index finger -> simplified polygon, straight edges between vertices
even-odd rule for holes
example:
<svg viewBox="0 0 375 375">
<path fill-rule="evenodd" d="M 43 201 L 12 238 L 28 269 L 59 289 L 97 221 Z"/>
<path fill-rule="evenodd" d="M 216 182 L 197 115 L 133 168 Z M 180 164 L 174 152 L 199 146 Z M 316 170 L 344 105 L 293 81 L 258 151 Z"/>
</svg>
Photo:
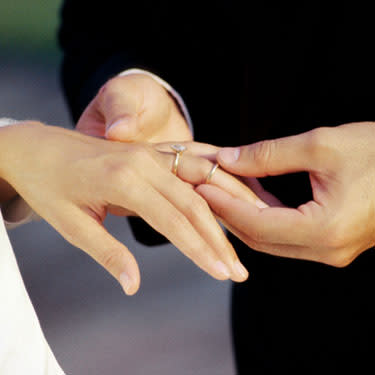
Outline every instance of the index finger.
<svg viewBox="0 0 375 375">
<path fill-rule="evenodd" d="M 232 195 L 237 197 L 245 201 L 256 205 L 259 207 L 267 207 L 268 205 L 264 202 L 246 185 L 237 178 L 221 169 L 217 168 L 212 176 L 210 180 L 210 184 L 218 187 Z M 178 176 L 185 181 L 197 185 L 205 184 L 208 176 L 214 165 L 214 163 L 193 155 L 185 155 L 181 160 L 178 171 Z"/>
<path fill-rule="evenodd" d="M 307 215 L 296 209 L 281 207 L 275 207 L 259 208 L 255 205 L 232 196 L 226 192 L 215 186 L 207 185 L 201 185 L 196 189 L 209 204 L 212 210 L 221 218 L 233 227 L 249 236 L 255 243 L 278 244 L 287 244 L 299 246 L 306 246 L 310 241 L 312 235 L 314 226 L 313 220 Z"/>
</svg>

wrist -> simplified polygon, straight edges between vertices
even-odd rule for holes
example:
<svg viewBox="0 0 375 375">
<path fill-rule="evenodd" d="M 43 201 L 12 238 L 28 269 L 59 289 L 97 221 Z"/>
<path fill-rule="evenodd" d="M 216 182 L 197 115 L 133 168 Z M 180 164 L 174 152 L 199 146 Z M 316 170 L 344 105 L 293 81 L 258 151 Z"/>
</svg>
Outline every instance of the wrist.
<svg viewBox="0 0 375 375">
<path fill-rule="evenodd" d="M 35 142 L 33 138 L 35 130 L 45 126 L 37 121 L 25 121 L 23 122 L 17 122 L 17 124 L 13 126 L 8 126 L 0 127 L 0 178 L 8 184 L 12 185 L 12 178 L 13 172 L 19 169 L 25 169 L 25 164 L 27 164 L 28 159 L 31 155 L 28 146 Z"/>
</svg>

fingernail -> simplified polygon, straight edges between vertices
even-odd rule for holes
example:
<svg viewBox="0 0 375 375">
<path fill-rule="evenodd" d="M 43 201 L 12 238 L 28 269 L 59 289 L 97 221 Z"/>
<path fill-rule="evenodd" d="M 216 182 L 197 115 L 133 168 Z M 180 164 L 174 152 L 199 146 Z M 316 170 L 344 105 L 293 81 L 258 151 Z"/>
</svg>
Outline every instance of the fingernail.
<svg viewBox="0 0 375 375">
<path fill-rule="evenodd" d="M 234 264 L 234 269 L 239 276 L 241 276 L 241 278 L 246 279 L 248 278 L 249 274 L 247 270 L 242 264 L 241 262 L 237 261 Z"/>
<path fill-rule="evenodd" d="M 125 125 L 125 121 L 124 119 L 120 119 L 107 126 L 106 130 L 106 134 L 108 133 L 110 129 L 114 129 L 117 126 L 122 123 Z"/>
<path fill-rule="evenodd" d="M 240 154 L 240 150 L 237 146 L 237 148 L 225 148 L 219 151 L 218 156 L 220 160 L 226 164 L 231 164 L 238 160 Z"/>
<path fill-rule="evenodd" d="M 217 261 L 214 266 L 214 267 L 217 272 L 218 273 L 224 276 L 228 279 L 230 278 L 230 273 L 228 268 L 223 262 L 219 261 Z"/>
<path fill-rule="evenodd" d="M 129 277 L 126 272 L 124 272 L 120 275 L 119 280 L 121 285 L 124 291 L 127 295 L 130 295 L 131 287 L 131 281 Z"/>
<path fill-rule="evenodd" d="M 267 204 L 260 200 L 256 200 L 258 201 L 255 201 L 255 205 L 259 208 L 265 208 L 269 207 Z"/>
</svg>

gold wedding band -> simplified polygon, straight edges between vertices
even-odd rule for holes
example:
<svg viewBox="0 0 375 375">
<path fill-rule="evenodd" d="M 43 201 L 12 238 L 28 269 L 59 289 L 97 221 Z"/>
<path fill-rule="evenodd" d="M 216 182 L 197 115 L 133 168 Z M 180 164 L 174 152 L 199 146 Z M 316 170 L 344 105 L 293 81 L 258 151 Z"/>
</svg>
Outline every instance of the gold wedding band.
<svg viewBox="0 0 375 375">
<path fill-rule="evenodd" d="M 175 157 L 172 169 L 172 173 L 175 175 L 177 175 L 178 164 L 179 164 L 181 154 L 188 149 L 183 145 L 178 144 L 174 144 L 170 146 L 175 153 Z"/>
<path fill-rule="evenodd" d="M 213 165 L 211 169 L 206 178 L 205 183 L 205 184 L 209 184 L 213 176 L 217 169 L 218 169 L 219 165 L 218 163 L 217 163 Z"/>
</svg>

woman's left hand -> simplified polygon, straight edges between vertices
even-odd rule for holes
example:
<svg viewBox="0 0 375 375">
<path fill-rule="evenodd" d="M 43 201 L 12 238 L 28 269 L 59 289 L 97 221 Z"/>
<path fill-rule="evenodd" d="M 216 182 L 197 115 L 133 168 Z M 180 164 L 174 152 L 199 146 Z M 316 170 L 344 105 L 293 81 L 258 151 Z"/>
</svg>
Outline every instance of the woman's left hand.
<svg viewBox="0 0 375 375">
<path fill-rule="evenodd" d="M 179 179 L 171 173 L 175 155 L 169 144 L 155 145 L 134 143 L 130 144 L 119 143 L 86 136 L 77 132 L 32 122 L 27 122 L 16 126 L 0 128 L 0 177 L 12 185 L 36 212 L 48 222 L 66 239 L 89 254 L 112 274 L 122 285 L 127 294 L 134 294 L 139 287 L 140 279 L 138 266 L 131 252 L 107 232 L 102 224 L 108 212 L 124 215 L 136 214 L 165 236 L 202 269 L 217 279 L 224 280 L 229 278 L 235 281 L 244 281 L 248 275 L 205 201 L 193 190 L 193 185 L 203 183 L 213 164 L 206 159 L 192 154 L 208 154 L 217 151 L 211 146 L 192 143 L 187 144 L 188 149 L 182 157 L 177 171 Z M 218 171 L 212 178 L 212 183 L 218 183 L 251 199 L 257 199 L 238 180 L 222 171 Z"/>
</svg>

